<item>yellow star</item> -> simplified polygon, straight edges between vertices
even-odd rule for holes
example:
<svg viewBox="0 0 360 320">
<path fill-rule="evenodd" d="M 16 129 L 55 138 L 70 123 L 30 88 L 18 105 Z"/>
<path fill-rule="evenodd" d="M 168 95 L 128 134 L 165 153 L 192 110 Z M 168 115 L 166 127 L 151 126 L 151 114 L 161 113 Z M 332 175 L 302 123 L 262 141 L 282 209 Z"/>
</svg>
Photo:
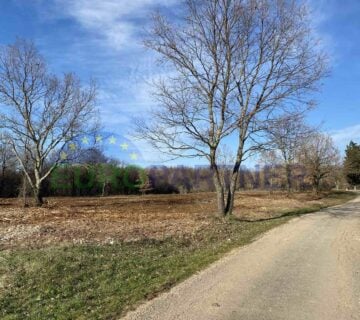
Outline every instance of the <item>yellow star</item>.
<svg viewBox="0 0 360 320">
<path fill-rule="evenodd" d="M 109 143 L 112 144 L 116 144 L 116 138 L 113 136 L 112 135 L 109 139 Z"/>
<path fill-rule="evenodd" d="M 85 136 L 82 140 L 83 145 L 84 144 L 88 144 L 89 142 L 88 138 L 86 137 Z"/>
<path fill-rule="evenodd" d="M 98 135 L 97 137 L 96 135 L 96 142 L 97 142 L 101 143 L 103 139 L 102 136 Z"/>
<path fill-rule="evenodd" d="M 138 159 L 138 155 L 136 153 L 132 153 L 131 152 L 130 157 L 132 160 L 137 160 Z"/>
<path fill-rule="evenodd" d="M 61 160 L 67 160 L 67 156 L 68 157 L 66 153 L 64 152 L 65 151 L 61 152 L 60 156 Z"/>
<path fill-rule="evenodd" d="M 124 143 L 120 145 L 121 149 L 124 150 L 128 150 L 129 145 L 126 143 Z"/>
<path fill-rule="evenodd" d="M 75 143 L 71 143 L 69 146 L 70 150 L 75 151 L 76 150 L 76 146 Z"/>
</svg>

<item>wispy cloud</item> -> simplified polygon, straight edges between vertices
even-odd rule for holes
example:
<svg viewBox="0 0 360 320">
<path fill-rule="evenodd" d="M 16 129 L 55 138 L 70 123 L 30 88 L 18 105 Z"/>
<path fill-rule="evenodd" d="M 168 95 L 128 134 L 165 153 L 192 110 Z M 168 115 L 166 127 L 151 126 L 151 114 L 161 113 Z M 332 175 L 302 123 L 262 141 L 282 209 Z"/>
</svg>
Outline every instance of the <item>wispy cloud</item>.
<svg viewBox="0 0 360 320">
<path fill-rule="evenodd" d="M 341 129 L 333 131 L 330 133 L 334 141 L 338 146 L 340 150 L 344 150 L 345 147 L 351 140 L 356 142 L 360 142 L 360 124 L 352 126 L 351 126 Z"/>
<path fill-rule="evenodd" d="M 67 0 L 57 0 L 56 3 L 58 8 L 64 12 L 62 13 L 73 18 L 84 28 L 101 36 L 105 39 L 107 44 L 117 50 L 121 50 L 127 47 L 136 46 L 136 34 L 141 28 L 141 22 L 139 25 L 139 19 L 144 19 L 155 6 L 169 6 L 174 4 L 176 0 L 133 0 L 129 1 L 121 0 Z"/>
<path fill-rule="evenodd" d="M 151 93 L 152 89 L 150 83 L 168 71 L 164 68 L 157 67 L 155 55 L 143 47 L 141 42 L 142 32 L 148 27 L 150 14 L 157 9 L 167 12 L 172 10 L 179 4 L 179 0 L 133 0 L 129 1 L 121 0 L 35 0 L 40 19 L 48 23 L 63 27 L 65 20 L 68 28 L 61 36 L 60 40 L 64 42 L 63 51 L 53 50 L 46 54 L 54 64 L 57 70 L 73 70 L 86 80 L 89 76 L 95 78 L 99 84 L 98 105 L 104 126 L 109 130 L 124 133 L 130 130 L 131 120 L 134 116 L 145 115 L 146 111 L 154 105 L 154 100 Z M 46 51 L 48 42 L 54 41 L 46 37 L 38 41 Z M 58 46 L 56 41 L 54 47 Z"/>
</svg>

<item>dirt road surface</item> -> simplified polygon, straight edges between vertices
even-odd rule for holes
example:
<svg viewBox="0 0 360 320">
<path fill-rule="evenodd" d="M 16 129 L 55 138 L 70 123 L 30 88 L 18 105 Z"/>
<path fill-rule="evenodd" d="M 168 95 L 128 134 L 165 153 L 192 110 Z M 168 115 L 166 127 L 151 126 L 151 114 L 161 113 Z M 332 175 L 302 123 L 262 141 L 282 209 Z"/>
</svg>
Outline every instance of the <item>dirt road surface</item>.
<svg viewBox="0 0 360 320">
<path fill-rule="evenodd" d="M 168 320 L 302 320 L 360 320 L 360 198 L 349 203 L 297 218 L 282 226 L 272 230 L 248 246 L 235 250 L 223 259 L 159 297 L 142 305 L 136 310 L 128 314 L 124 319 L 129 320 L 151 319 Z"/>
</svg>

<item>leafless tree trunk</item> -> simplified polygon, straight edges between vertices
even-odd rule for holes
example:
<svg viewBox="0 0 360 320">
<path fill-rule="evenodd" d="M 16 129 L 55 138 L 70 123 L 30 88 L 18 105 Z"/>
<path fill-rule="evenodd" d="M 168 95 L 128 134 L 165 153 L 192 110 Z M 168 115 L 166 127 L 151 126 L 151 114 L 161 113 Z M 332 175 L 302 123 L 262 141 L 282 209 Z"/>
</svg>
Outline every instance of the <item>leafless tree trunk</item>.
<svg viewBox="0 0 360 320">
<path fill-rule="evenodd" d="M 325 58 L 312 34 L 305 7 L 294 0 L 209 0 L 203 1 L 185 0 L 186 14 L 181 24 L 170 24 L 164 16 L 156 15 L 154 19 L 154 26 L 145 42 L 146 46 L 159 53 L 161 60 L 173 67 L 171 74 L 156 84 L 156 92 L 161 106 L 151 116 L 154 121 L 140 121 L 138 125 L 140 136 L 148 140 L 155 147 L 173 156 L 204 157 L 208 159 L 212 170 L 217 193 L 219 215 L 226 215 L 232 212 L 239 171 L 244 160 L 253 153 L 264 140 L 261 136 L 271 120 L 283 114 L 297 113 L 307 108 L 311 102 L 308 94 L 315 89 L 318 82 L 325 74 Z M 230 136 L 234 143 L 235 157 L 228 189 L 222 184 L 217 161 L 217 152 L 225 138 Z"/>
<path fill-rule="evenodd" d="M 95 96 L 95 86 L 92 84 L 86 88 L 82 87 L 78 79 L 72 74 L 67 74 L 61 79 L 49 73 L 44 60 L 33 44 L 19 39 L 15 44 L 0 48 L 0 103 L 2 107 L 0 117 L 0 128 L 4 131 L 8 141 L 24 173 L 34 196 L 37 206 L 43 205 L 42 186 L 44 181 L 53 171 L 59 163 L 65 160 L 65 151 L 71 141 L 80 135 L 91 133 L 94 115 L 96 115 L 94 106 Z M 29 162 L 27 165 L 22 154 L 28 157 Z M 47 162 L 51 156 L 53 160 L 51 164 Z"/>
<path fill-rule="evenodd" d="M 29 143 L 28 139 L 25 139 L 24 143 L 23 158 L 23 167 L 24 167 L 23 171 L 22 184 L 22 188 L 21 193 L 22 191 L 23 204 L 23 208 L 28 207 L 28 203 L 27 199 L 28 193 L 28 184 L 26 172 L 28 172 L 30 171 L 29 166 L 29 158 L 28 147 Z M 35 195 L 35 201 L 37 205 L 39 202 L 38 196 L 37 198 Z"/>
</svg>

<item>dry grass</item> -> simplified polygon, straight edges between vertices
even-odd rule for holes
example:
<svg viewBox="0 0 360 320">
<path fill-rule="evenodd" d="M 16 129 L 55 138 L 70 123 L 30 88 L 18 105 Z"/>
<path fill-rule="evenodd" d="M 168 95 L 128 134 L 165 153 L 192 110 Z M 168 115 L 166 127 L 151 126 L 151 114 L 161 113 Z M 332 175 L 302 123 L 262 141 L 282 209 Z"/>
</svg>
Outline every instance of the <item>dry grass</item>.
<svg viewBox="0 0 360 320">
<path fill-rule="evenodd" d="M 201 230 L 211 228 L 215 222 L 216 204 L 214 193 L 196 193 L 198 194 L 176 195 L 121 196 L 101 198 L 49 198 L 46 206 L 42 208 L 22 208 L 18 199 L 0 199 L 0 248 L 29 247 L 36 247 L 53 244 L 64 243 L 111 243 L 119 241 L 124 241 L 128 242 L 146 239 L 155 239 L 159 240 L 171 237 L 180 237 L 194 234 Z M 315 198 L 311 193 L 298 193 L 289 198 L 284 193 L 252 192 L 243 192 L 238 194 L 235 203 L 235 216 L 240 219 L 253 221 L 271 218 L 301 208 L 315 206 L 319 207 L 336 204 L 336 198 Z"/>
</svg>

